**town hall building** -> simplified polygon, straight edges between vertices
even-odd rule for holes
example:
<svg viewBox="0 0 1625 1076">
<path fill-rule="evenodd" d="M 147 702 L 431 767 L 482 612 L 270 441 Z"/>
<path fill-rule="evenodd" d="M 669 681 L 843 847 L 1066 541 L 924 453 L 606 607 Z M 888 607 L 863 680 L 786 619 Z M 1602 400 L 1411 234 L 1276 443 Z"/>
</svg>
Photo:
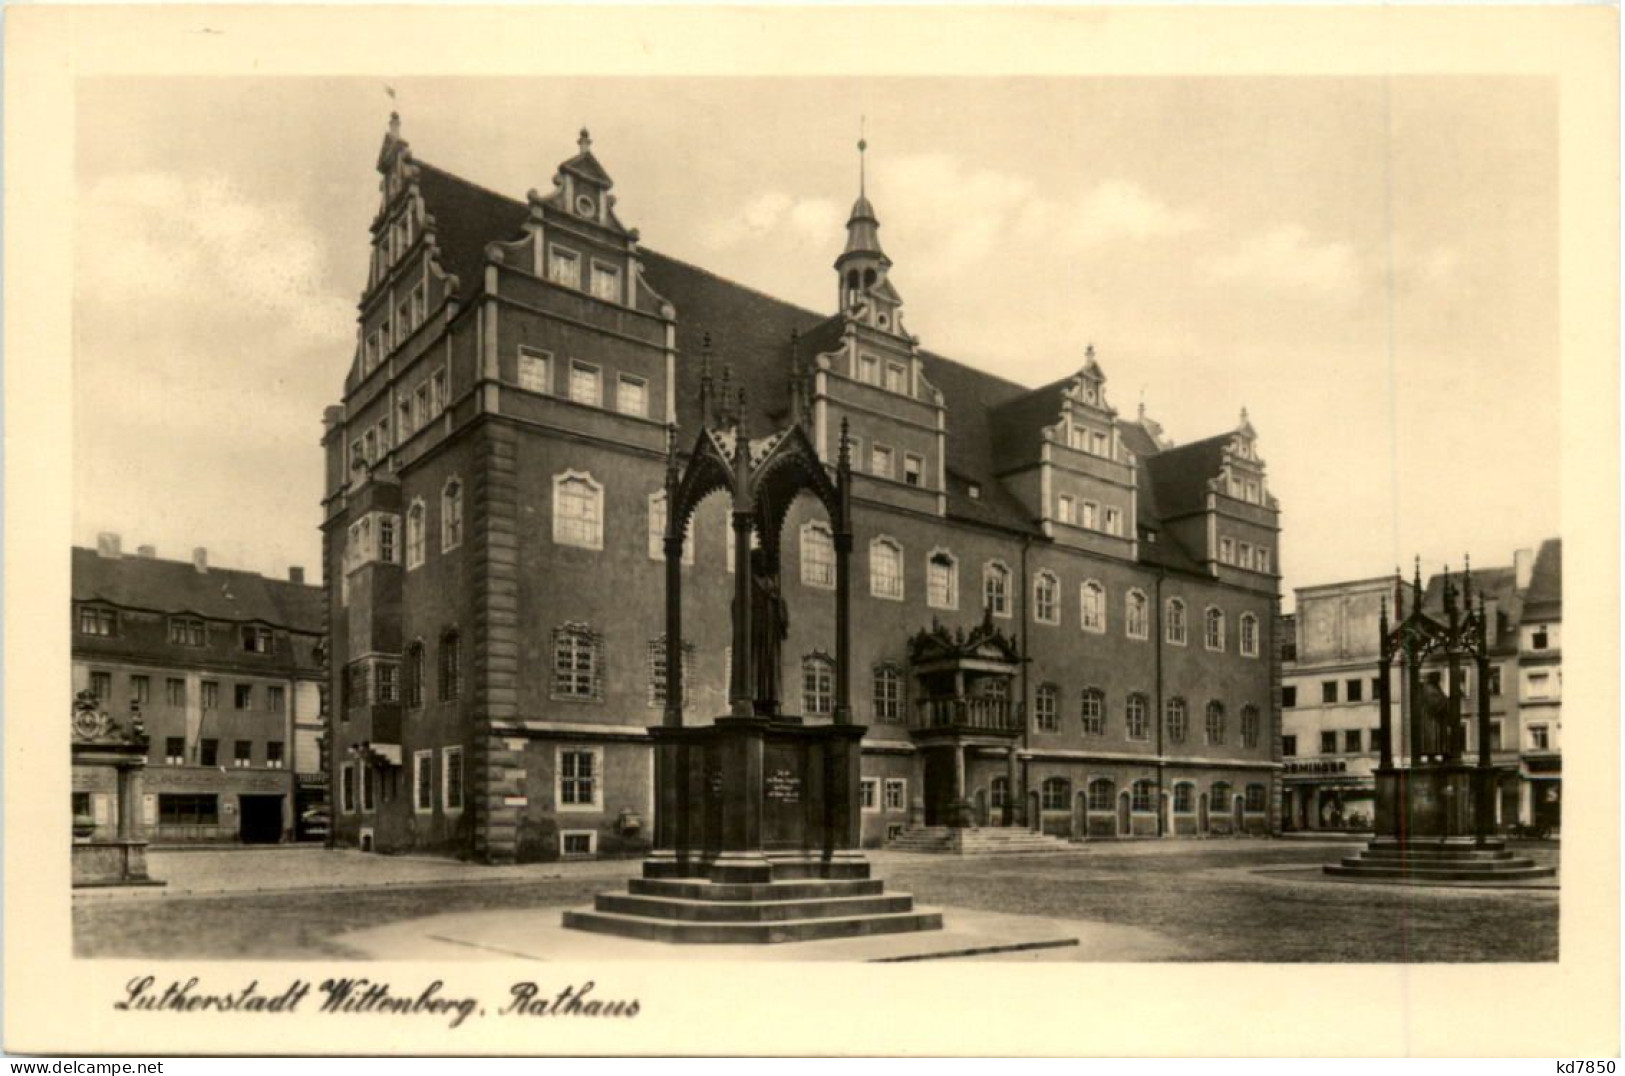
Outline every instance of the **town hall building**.
<svg viewBox="0 0 1625 1076">
<path fill-rule="evenodd" d="M 1110 405 L 1102 359 L 1082 346 L 1076 374 L 1038 389 L 1016 384 L 927 350 L 905 325 L 902 294 L 879 238 L 879 213 L 860 190 L 825 312 L 787 304 L 645 247 L 618 216 L 612 181 L 585 132 L 546 190 L 508 199 L 416 158 L 393 117 L 377 162 L 381 193 L 353 363 L 325 423 L 324 555 L 333 699 L 330 745 L 337 843 L 380 851 L 437 850 L 496 862 L 644 852 L 653 832 L 654 768 L 647 728 L 661 724 L 666 700 L 664 548 L 668 459 L 720 424 L 755 438 L 798 425 L 827 467 L 845 450 L 852 466 L 851 720 L 866 727 L 862 745 L 862 843 L 876 847 L 918 825 L 1016 825 L 1071 840 L 1271 833 L 1279 829 L 1278 510 L 1247 414 L 1225 433 L 1177 446 L 1143 412 L 1127 418 Z M 781 649 L 784 711 L 813 724 L 834 718 L 836 538 L 822 504 L 807 495 L 789 504 L 778 551 L 787 619 Z M 734 542 L 726 495 L 712 496 L 683 522 L 682 720 L 702 724 L 729 711 Z"/>
</svg>

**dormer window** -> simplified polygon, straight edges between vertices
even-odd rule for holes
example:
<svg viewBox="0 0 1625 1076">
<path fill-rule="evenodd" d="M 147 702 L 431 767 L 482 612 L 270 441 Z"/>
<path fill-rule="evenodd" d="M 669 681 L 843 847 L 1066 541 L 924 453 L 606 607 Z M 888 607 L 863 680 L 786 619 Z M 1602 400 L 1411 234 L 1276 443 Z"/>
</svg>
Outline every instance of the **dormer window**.
<svg viewBox="0 0 1625 1076">
<path fill-rule="evenodd" d="M 555 283 L 574 288 L 580 288 L 580 259 L 576 253 L 567 249 L 553 246 L 549 248 L 548 267 L 548 278 Z"/>
<path fill-rule="evenodd" d="M 879 360 L 873 354 L 859 354 L 858 359 L 858 367 L 857 374 L 858 380 L 871 385 L 878 385 L 880 381 L 879 374 Z"/>
<path fill-rule="evenodd" d="M 904 456 L 904 480 L 907 485 L 918 487 L 923 486 L 923 471 L 924 461 L 920 456 L 910 453 Z"/>
<path fill-rule="evenodd" d="M 1088 431 L 1075 425 L 1069 425 L 1067 443 L 1069 447 L 1081 451 L 1086 451 L 1088 442 Z"/>
<path fill-rule="evenodd" d="M 243 627 L 241 631 L 242 647 L 245 652 L 261 654 L 270 654 L 273 648 L 273 634 L 270 628 L 252 625 Z"/>
<path fill-rule="evenodd" d="M 1090 452 L 1095 455 L 1105 457 L 1109 455 L 1109 439 L 1105 433 L 1093 431 L 1090 436 Z"/>
<path fill-rule="evenodd" d="M 100 636 L 113 636 L 117 634 L 117 612 L 112 609 L 87 605 L 80 608 L 79 630 L 81 634 Z"/>
</svg>

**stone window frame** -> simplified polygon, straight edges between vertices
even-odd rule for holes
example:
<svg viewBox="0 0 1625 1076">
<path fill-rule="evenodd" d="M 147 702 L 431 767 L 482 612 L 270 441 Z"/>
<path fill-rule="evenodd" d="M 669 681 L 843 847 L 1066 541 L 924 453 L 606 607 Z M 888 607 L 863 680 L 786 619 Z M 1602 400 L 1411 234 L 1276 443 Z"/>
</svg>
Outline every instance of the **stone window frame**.
<svg viewBox="0 0 1625 1076">
<path fill-rule="evenodd" d="M 585 859 L 591 857 L 595 858 L 598 854 L 598 831 L 594 829 L 580 829 L 564 830 L 560 829 L 559 834 L 559 847 L 561 860 Z M 585 838 L 588 844 L 587 851 L 567 851 L 566 846 L 569 840 Z"/>
<path fill-rule="evenodd" d="M 1115 779 L 1107 776 L 1097 776 L 1088 780 L 1085 791 L 1085 814 L 1115 814 L 1117 809 L 1117 788 Z M 1105 796 L 1097 796 L 1097 790 L 1104 790 Z M 1101 805 L 1102 800 L 1106 801 Z"/>
<path fill-rule="evenodd" d="M 404 548 L 405 567 L 409 572 L 425 564 L 427 547 L 426 534 L 427 513 L 425 502 L 422 497 L 415 497 L 410 504 L 406 516 L 406 536 Z"/>
<path fill-rule="evenodd" d="M 1171 806 L 1171 814 L 1178 815 L 1193 815 L 1197 812 L 1198 790 L 1194 781 L 1184 780 L 1175 782 L 1172 789 Z M 1181 809 L 1180 802 L 1180 794 L 1182 790 L 1188 790 L 1188 805 Z"/>
<path fill-rule="evenodd" d="M 340 813 L 350 815 L 358 813 L 359 799 L 357 794 L 356 771 L 356 766 L 354 762 L 343 762 L 340 766 L 339 797 Z"/>
<path fill-rule="evenodd" d="M 1204 608 L 1204 649 L 1213 652 L 1225 652 L 1227 644 L 1226 640 L 1227 628 L 1225 613 L 1221 607 L 1209 605 Z"/>
<path fill-rule="evenodd" d="M 434 784 L 433 749 L 422 749 L 413 752 L 413 780 L 412 791 L 413 813 L 417 815 L 433 814 L 434 809 L 435 791 Z M 423 803 L 425 790 L 427 793 L 428 803 Z"/>
<path fill-rule="evenodd" d="M 869 457 L 869 470 L 872 475 L 894 481 L 897 481 L 897 455 L 895 450 L 892 446 L 872 440 L 870 446 Z M 876 466 L 876 458 L 878 454 L 884 454 L 886 467 L 882 470 Z"/>
<path fill-rule="evenodd" d="M 1256 749 L 1261 741 L 1261 713 L 1260 708 L 1253 704 L 1249 703 L 1242 707 L 1240 714 L 1240 736 L 1241 746 L 1248 749 Z"/>
<path fill-rule="evenodd" d="M 460 815 L 465 808 L 467 800 L 466 769 L 464 765 L 464 750 L 462 745 L 449 745 L 441 748 L 441 795 L 442 813 L 449 815 Z M 452 802 L 452 785 L 451 778 L 454 771 L 459 777 L 457 789 L 458 794 L 456 806 Z"/>
<path fill-rule="evenodd" d="M 592 256 L 589 260 L 587 291 L 593 298 L 616 305 L 622 305 L 625 293 L 622 270 L 618 264 L 600 259 Z M 613 279 L 615 292 L 613 296 L 601 294 L 598 287 L 600 274 Z"/>
<path fill-rule="evenodd" d="M 896 662 L 883 661 L 875 664 L 872 670 L 872 692 L 871 696 L 873 719 L 881 723 L 902 723 L 906 717 L 906 685 L 902 668 Z M 889 699 L 883 698 L 881 687 L 883 683 L 895 685 L 895 695 Z M 890 715 L 885 714 L 883 703 L 891 703 L 895 708 L 895 713 Z"/>
<path fill-rule="evenodd" d="M 1220 700 L 1209 700 L 1204 709 L 1204 744 L 1211 746 L 1224 746 L 1227 739 L 1227 717 L 1225 705 Z"/>
<path fill-rule="evenodd" d="M 1149 600 L 1144 591 L 1137 587 L 1132 587 L 1125 593 L 1125 636 L 1131 640 L 1148 641 L 1150 634 Z M 1138 630 L 1136 630 L 1136 610 L 1138 614 Z"/>
<path fill-rule="evenodd" d="M 1167 699 L 1164 705 L 1164 714 L 1165 730 L 1170 743 L 1184 744 L 1189 734 L 1189 705 L 1183 696 L 1176 695 Z M 1175 719 L 1176 707 L 1178 716 L 1177 723 Z"/>
<path fill-rule="evenodd" d="M 523 390 L 550 396 L 555 395 L 554 387 L 554 353 L 546 349 L 520 344 L 517 349 L 515 376 L 515 384 Z M 533 384 L 527 384 L 525 375 L 526 359 L 539 366 L 542 374 L 540 380 L 542 386 L 537 388 L 532 378 Z"/>
<path fill-rule="evenodd" d="M 1129 788 L 1131 813 L 1140 814 L 1154 814 L 1156 809 L 1156 794 L 1155 783 L 1147 778 L 1141 778 L 1132 782 Z"/>
<path fill-rule="evenodd" d="M 1033 589 L 1033 618 L 1035 623 L 1058 626 L 1061 622 L 1061 583 L 1058 575 L 1048 569 L 1042 569 L 1034 574 Z M 1046 602 L 1041 598 L 1046 582 L 1049 586 L 1049 602 L 1050 616 L 1042 615 Z"/>
<path fill-rule="evenodd" d="M 1060 707 L 1060 698 L 1061 692 L 1059 686 L 1052 682 L 1046 682 L 1039 685 L 1035 691 L 1034 714 L 1034 731 L 1049 733 L 1057 733 L 1061 730 Z M 1047 699 L 1048 707 L 1044 706 Z"/>
<path fill-rule="evenodd" d="M 804 716 L 829 716 L 833 714 L 836 703 L 835 674 L 835 662 L 832 656 L 822 651 L 813 651 L 803 656 L 800 665 Z M 826 674 L 828 678 L 827 690 L 815 679 L 811 693 L 808 687 L 809 674 L 816 676 L 821 673 Z M 817 707 L 827 693 L 828 706 L 825 710 Z"/>
<path fill-rule="evenodd" d="M 605 487 L 588 472 L 567 469 L 554 475 L 551 480 L 552 496 L 551 514 L 552 520 L 552 540 L 554 544 L 595 551 L 603 551 L 605 522 L 604 515 Z M 590 526 L 590 532 L 582 536 L 566 534 L 566 520 L 559 510 L 563 501 L 561 491 L 566 485 L 583 485 L 588 493 L 585 502 L 593 505 L 593 515 L 591 519 L 584 515 L 568 521 L 569 527 L 586 530 Z M 581 526 L 584 519 L 587 526 Z"/>
<path fill-rule="evenodd" d="M 1142 692 L 1130 692 L 1125 699 L 1125 736 L 1130 741 L 1142 742 L 1150 740 L 1150 710 L 1149 698 Z M 1137 723 L 1135 716 L 1138 707 L 1138 718 Z M 1137 725 L 1139 734 L 1135 735 Z"/>
<path fill-rule="evenodd" d="M 590 363 L 572 356 L 567 372 L 566 399 L 581 407 L 602 408 L 604 399 L 604 370 L 601 364 Z M 591 399 L 579 398 L 576 393 L 577 373 L 590 374 L 593 388 Z"/>
<path fill-rule="evenodd" d="M 983 609 L 991 607 L 993 616 L 1003 619 L 1010 619 L 1013 615 L 1013 586 L 1014 574 L 1011 568 L 1000 559 L 996 558 L 984 562 L 982 575 L 983 589 Z M 1002 609 L 992 600 L 995 592 L 994 587 L 996 583 L 1001 584 L 998 591 L 1002 599 Z"/>
<path fill-rule="evenodd" d="M 918 453 L 904 452 L 903 457 L 902 480 L 904 484 L 914 488 L 928 488 L 925 469 L 925 457 Z M 918 477 L 918 481 L 910 481 L 911 472 Z"/>
<path fill-rule="evenodd" d="M 1106 734 L 1107 724 L 1107 713 L 1106 694 L 1102 688 L 1092 686 L 1084 688 L 1080 696 L 1080 729 L 1083 735 L 1101 737 Z"/>
<path fill-rule="evenodd" d="M 1264 814 L 1268 812 L 1268 788 L 1264 783 L 1252 782 L 1246 785 L 1243 790 L 1243 814 Z M 1255 790 L 1260 803 L 1256 808 L 1253 805 Z"/>
<path fill-rule="evenodd" d="M 1080 603 L 1080 623 L 1082 630 L 1097 634 L 1105 634 L 1109 620 L 1107 588 L 1099 580 L 1091 578 L 1083 581 L 1080 585 L 1079 593 Z M 1090 604 L 1088 596 L 1092 593 L 1098 596 L 1095 606 L 1096 614 L 1095 623 L 1090 624 L 1089 611 Z"/>
<path fill-rule="evenodd" d="M 580 252 L 568 247 L 548 242 L 547 257 L 545 266 L 546 280 L 561 287 L 569 287 L 577 290 L 581 290 L 581 268 L 582 256 Z M 554 268 L 560 264 L 572 264 L 574 268 L 574 281 L 569 280 Z"/>
<path fill-rule="evenodd" d="M 1242 656 L 1255 659 L 1260 655 L 1259 619 L 1249 611 L 1239 617 L 1239 649 Z"/>
<path fill-rule="evenodd" d="M 605 696 L 606 666 L 606 648 L 603 635 L 584 622 L 567 621 L 554 627 L 551 632 L 549 675 L 549 697 L 556 701 L 575 703 L 601 703 Z M 569 691 L 565 691 L 560 666 L 560 646 L 567 641 L 571 642 L 571 656 L 587 655 L 591 664 L 584 670 L 572 667 L 568 674 L 572 683 Z M 583 671 L 586 673 L 585 690 L 577 690 L 574 683 Z"/>
<path fill-rule="evenodd" d="M 1181 597 L 1171 597 L 1165 600 L 1164 619 L 1164 641 L 1170 645 L 1183 647 L 1188 644 L 1188 608 L 1186 602 Z"/>
<path fill-rule="evenodd" d="M 860 803 L 862 813 L 880 813 L 880 779 L 876 777 L 861 777 L 860 782 Z"/>
<path fill-rule="evenodd" d="M 908 800 L 907 791 L 908 781 L 906 777 L 894 777 L 888 776 L 883 779 L 881 805 L 882 811 L 887 813 L 904 812 L 908 811 Z M 899 791 L 893 806 L 893 795 L 894 790 Z"/>
<path fill-rule="evenodd" d="M 1210 819 L 1217 814 L 1228 816 L 1233 812 L 1235 793 L 1234 787 L 1230 782 L 1221 780 L 1212 782 L 1209 791 L 1209 815 Z M 1222 795 L 1223 803 L 1218 802 L 1221 798 L 1220 790 L 1223 790 Z"/>
<path fill-rule="evenodd" d="M 440 702 L 456 701 L 461 696 L 463 679 L 461 662 L 462 658 L 460 631 L 455 627 L 449 627 L 441 633 L 439 640 L 439 651 L 437 665 L 437 697 Z"/>
<path fill-rule="evenodd" d="M 906 600 L 906 554 L 902 542 L 886 534 L 880 534 L 871 539 L 869 545 L 869 560 L 870 596 L 884 600 L 900 602 Z M 880 579 L 876 571 L 877 562 L 876 551 L 882 547 L 888 548 L 895 556 L 895 593 L 888 593 L 879 586 Z"/>
<path fill-rule="evenodd" d="M 938 546 L 931 549 L 926 556 L 926 590 L 927 604 L 928 608 L 955 611 L 959 608 L 959 593 L 958 578 L 959 560 L 948 548 Z M 940 557 L 946 560 L 948 569 L 946 579 L 948 592 L 946 603 L 940 603 L 934 599 L 932 583 L 932 563 Z"/>
<path fill-rule="evenodd" d="M 643 418 L 649 418 L 650 392 L 650 382 L 648 378 L 623 372 L 617 375 L 616 386 L 616 411 L 620 414 Z M 630 385 L 641 389 L 643 407 L 639 410 L 629 410 L 625 404 L 626 388 Z"/>
<path fill-rule="evenodd" d="M 664 709 L 666 705 L 666 678 L 667 644 L 665 634 L 649 639 L 646 649 L 646 666 L 648 677 L 648 708 L 653 709 Z M 690 708 L 696 677 L 696 667 L 697 647 L 691 640 L 684 640 L 681 645 L 681 660 L 684 712 Z"/>
<path fill-rule="evenodd" d="M 464 537 L 464 494 L 466 485 L 457 474 L 448 476 L 441 489 L 440 525 L 441 553 L 448 553 L 460 547 Z"/>
<path fill-rule="evenodd" d="M 1051 775 L 1040 782 L 1040 811 L 1055 813 L 1071 811 L 1072 782 L 1069 778 L 1058 775 Z M 1060 802 L 1059 806 L 1053 805 L 1056 800 Z M 1058 791 L 1058 795 L 1051 794 Z"/>
<path fill-rule="evenodd" d="M 823 590 L 834 590 L 837 584 L 836 557 L 833 528 L 824 520 L 809 520 L 801 524 L 798 530 L 798 552 L 800 582 L 805 586 Z M 827 551 L 827 559 L 813 557 L 809 555 L 815 546 Z M 809 535 L 820 535 L 822 544 L 816 541 L 809 543 Z M 824 568 L 828 574 L 815 573 L 814 568 Z"/>
<path fill-rule="evenodd" d="M 604 785 L 603 748 L 600 744 L 557 744 L 554 753 L 554 796 L 555 810 L 560 813 L 587 813 L 602 812 L 604 800 Z M 566 803 L 565 798 L 565 780 L 578 782 L 585 780 L 590 782 L 591 798 L 589 802 Z M 591 773 L 584 779 L 578 774 L 567 778 L 565 772 L 565 761 L 567 755 L 585 755 L 591 758 Z M 575 790 L 579 796 L 579 783 Z"/>
</svg>

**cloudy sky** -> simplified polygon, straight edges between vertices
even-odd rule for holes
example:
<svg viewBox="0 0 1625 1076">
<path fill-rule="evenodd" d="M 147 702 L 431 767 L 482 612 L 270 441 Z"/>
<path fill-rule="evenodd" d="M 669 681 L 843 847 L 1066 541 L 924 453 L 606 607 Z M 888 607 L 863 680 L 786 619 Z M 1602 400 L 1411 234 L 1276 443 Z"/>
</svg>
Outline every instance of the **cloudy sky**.
<svg viewBox="0 0 1625 1076">
<path fill-rule="evenodd" d="M 1537 79 L 1358 78 L 730 79 L 393 79 L 406 135 L 418 156 L 512 197 L 545 188 L 584 123 L 617 185 L 619 214 L 654 248 L 818 311 L 833 310 L 833 262 L 856 185 L 859 117 L 869 141 L 869 185 L 910 327 L 929 348 L 1033 386 L 1074 371 L 1093 342 L 1108 377 L 1108 399 L 1127 414 L 1140 403 L 1180 442 L 1230 429 L 1247 407 L 1283 511 L 1284 590 L 1386 572 L 1398 561 L 1510 563 L 1513 549 L 1559 533 L 1556 86 Z M 201 544 L 217 563 L 271 572 L 318 564 L 321 408 L 336 402 L 352 350 L 377 178 L 372 168 L 391 104 L 379 79 L 190 79 L 86 79 L 77 101 L 74 346 L 74 541 L 88 545 L 105 529 L 179 559 Z"/>
</svg>

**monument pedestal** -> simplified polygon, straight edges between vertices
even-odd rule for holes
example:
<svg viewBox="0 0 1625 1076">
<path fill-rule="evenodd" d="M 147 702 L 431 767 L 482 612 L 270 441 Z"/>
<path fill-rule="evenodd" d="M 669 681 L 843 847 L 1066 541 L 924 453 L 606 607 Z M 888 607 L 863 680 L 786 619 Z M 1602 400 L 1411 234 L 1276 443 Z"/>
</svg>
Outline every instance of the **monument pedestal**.
<svg viewBox="0 0 1625 1076">
<path fill-rule="evenodd" d="M 941 929 L 939 913 L 915 911 L 911 896 L 886 893 L 859 849 L 859 764 L 863 727 L 846 724 L 805 726 L 796 718 L 722 718 L 709 726 L 651 728 L 656 754 L 656 847 L 624 894 L 599 894 L 592 910 L 565 912 L 563 923 L 569 928 L 643 939 L 693 943 L 766 943 Z"/>
<path fill-rule="evenodd" d="M 1507 851 L 1504 840 L 1489 837 L 1487 824 L 1480 835 L 1475 806 L 1483 792 L 1481 783 L 1494 780 L 1495 771 L 1458 762 L 1438 762 L 1405 769 L 1394 767 L 1379 768 L 1376 774 L 1376 834 L 1365 851 L 1322 869 L 1335 877 L 1395 880 L 1420 883 L 1458 881 L 1489 883 L 1552 878 L 1557 871 Z"/>
</svg>

